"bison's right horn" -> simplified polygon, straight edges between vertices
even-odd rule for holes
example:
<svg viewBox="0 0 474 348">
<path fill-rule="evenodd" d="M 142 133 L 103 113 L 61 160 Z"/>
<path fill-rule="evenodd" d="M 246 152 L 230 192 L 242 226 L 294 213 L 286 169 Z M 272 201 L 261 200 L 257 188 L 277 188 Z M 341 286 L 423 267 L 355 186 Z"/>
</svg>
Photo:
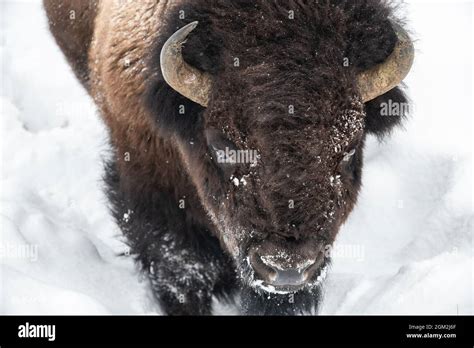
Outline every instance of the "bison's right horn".
<svg viewBox="0 0 474 348">
<path fill-rule="evenodd" d="M 175 90 L 189 99 L 205 107 L 207 107 L 212 84 L 210 75 L 199 70 L 187 64 L 182 57 L 182 46 L 190 32 L 196 28 L 199 22 L 195 21 L 186 25 L 174 33 L 166 42 L 161 50 L 160 61 L 162 74 L 166 82 Z"/>
</svg>

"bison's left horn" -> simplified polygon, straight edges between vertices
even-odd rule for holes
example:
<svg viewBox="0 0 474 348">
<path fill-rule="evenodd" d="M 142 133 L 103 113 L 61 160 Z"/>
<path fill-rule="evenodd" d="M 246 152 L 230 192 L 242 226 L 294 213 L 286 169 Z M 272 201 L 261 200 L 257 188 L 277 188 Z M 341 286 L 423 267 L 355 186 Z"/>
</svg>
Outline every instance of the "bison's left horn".
<svg viewBox="0 0 474 348">
<path fill-rule="evenodd" d="M 367 102 L 389 91 L 398 85 L 406 76 L 410 70 L 414 59 L 414 47 L 412 42 L 406 31 L 402 27 L 397 24 L 392 22 L 392 26 L 397 36 L 398 40 L 391 55 L 382 63 L 364 72 L 359 74 L 357 83 L 360 94 L 363 101 Z"/>
<path fill-rule="evenodd" d="M 182 46 L 190 32 L 196 28 L 199 22 L 195 21 L 183 27 L 174 33 L 166 42 L 161 50 L 160 61 L 162 74 L 166 82 L 175 90 L 189 99 L 205 107 L 207 107 L 212 84 L 210 75 L 203 72 L 187 64 L 182 57 Z"/>
</svg>

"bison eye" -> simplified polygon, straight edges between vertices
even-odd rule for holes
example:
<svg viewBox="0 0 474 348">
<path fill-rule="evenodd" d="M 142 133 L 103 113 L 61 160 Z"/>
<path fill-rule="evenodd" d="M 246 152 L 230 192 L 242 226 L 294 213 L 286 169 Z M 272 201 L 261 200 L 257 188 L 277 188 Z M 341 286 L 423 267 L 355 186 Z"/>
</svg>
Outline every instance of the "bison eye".
<svg viewBox="0 0 474 348">
<path fill-rule="evenodd" d="M 213 130 L 206 132 L 206 136 L 210 155 L 216 165 L 225 172 L 230 172 L 234 170 L 234 167 L 237 162 L 237 148 L 234 143 L 225 137 L 222 133 Z"/>
<path fill-rule="evenodd" d="M 339 168 L 341 173 L 345 174 L 353 179 L 354 179 L 356 175 L 357 165 L 357 157 L 356 148 L 353 148 L 353 149 L 349 151 L 344 153 L 344 156 L 340 163 Z"/>
<path fill-rule="evenodd" d="M 356 150 L 354 149 L 356 148 L 353 149 L 348 152 L 344 153 L 343 162 L 348 162 L 352 160 L 354 156 Z"/>
</svg>

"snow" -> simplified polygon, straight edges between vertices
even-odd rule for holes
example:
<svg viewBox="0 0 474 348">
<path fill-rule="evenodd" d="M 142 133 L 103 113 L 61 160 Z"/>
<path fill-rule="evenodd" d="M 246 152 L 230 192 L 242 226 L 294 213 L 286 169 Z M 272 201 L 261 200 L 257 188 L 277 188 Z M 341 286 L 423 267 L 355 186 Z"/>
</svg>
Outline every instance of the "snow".
<svg viewBox="0 0 474 348">
<path fill-rule="evenodd" d="M 239 186 L 240 182 L 238 178 L 232 177 L 232 179 L 231 179 L 234 185 L 237 187 Z"/>
<path fill-rule="evenodd" d="M 107 209 L 106 200 L 101 190 L 102 159 L 108 155 L 106 132 L 91 101 L 75 79 L 47 30 L 46 21 L 39 1 L 2 1 L 0 60 L 2 66 L 1 115 L 0 294 L 0 312 L 11 314 L 84 314 L 161 313 L 153 300 L 150 283 L 139 274 Z M 472 30 L 473 4 L 468 2 L 444 2 L 410 1 L 401 11 L 406 12 L 417 48 L 414 68 L 406 80 L 414 104 L 410 119 L 388 139 L 381 143 L 371 137 L 366 147 L 363 186 L 356 208 L 343 228 L 333 249 L 333 263 L 327 275 L 321 314 L 473 314 L 473 256 L 472 233 L 473 214 L 472 159 Z M 216 313 L 236 313 L 235 309 L 216 302 Z M 125 221 L 134 212 L 124 214 Z"/>
</svg>

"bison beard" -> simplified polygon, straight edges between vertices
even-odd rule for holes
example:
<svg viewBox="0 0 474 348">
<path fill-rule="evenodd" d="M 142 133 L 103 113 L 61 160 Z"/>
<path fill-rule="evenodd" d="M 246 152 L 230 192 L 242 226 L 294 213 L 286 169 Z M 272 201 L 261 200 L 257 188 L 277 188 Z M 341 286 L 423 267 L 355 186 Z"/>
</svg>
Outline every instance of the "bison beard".
<svg viewBox="0 0 474 348">
<path fill-rule="evenodd" d="M 321 291 L 319 287 L 309 290 L 301 291 L 290 294 L 267 294 L 255 291 L 253 288 L 246 287 L 242 290 L 241 297 L 241 306 L 244 313 L 250 315 L 305 315 L 317 313 L 318 304 L 321 298 Z"/>
<path fill-rule="evenodd" d="M 363 145 L 367 132 L 381 137 L 389 133 L 404 117 L 380 117 L 380 105 L 385 102 L 404 103 L 407 99 L 398 87 L 370 101 L 361 104 L 354 80 L 357 74 L 385 61 L 398 41 L 389 21 L 393 11 L 384 1 L 374 0 L 301 1 L 181 0 L 166 8 L 167 2 L 66 1 L 71 7 L 78 6 L 82 17 L 97 16 L 71 27 L 65 20 L 68 8 L 55 0 L 45 0 L 51 30 L 77 75 L 97 103 L 110 132 L 114 156 L 106 165 L 105 180 L 112 213 L 127 239 L 131 252 L 150 278 L 153 290 L 165 313 L 173 315 L 212 314 L 212 298 L 232 302 L 239 297 L 242 313 L 267 315 L 316 313 L 322 294 L 320 276 L 328 266 L 330 260 L 323 258 L 309 283 L 297 291 L 267 291 L 269 286 L 257 286 L 256 275 L 249 261 L 250 252 L 257 250 L 269 252 L 268 245 L 318 256 L 315 251 L 331 244 L 355 204 L 361 183 Z M 214 76 L 209 107 L 204 108 L 181 95 L 165 82 L 160 69 L 160 53 L 165 42 L 176 30 L 193 21 L 199 21 L 199 25 L 189 36 L 182 50 L 186 63 Z M 205 134 L 215 129 L 239 149 L 258 149 L 263 163 L 253 168 L 237 165 L 230 173 L 213 163 L 209 149 L 213 140 Z M 235 187 L 229 180 L 230 175 L 246 179 L 246 186 Z M 342 170 L 339 164 L 351 149 L 352 159 Z M 288 117 L 289 104 L 297 110 L 296 115 Z M 288 200 L 297 201 L 294 209 L 288 210 Z M 241 58 L 238 70 L 233 65 L 235 57 Z M 294 10 L 294 18 L 288 20 L 289 10 Z M 158 33 L 148 32 L 158 26 Z"/>
</svg>

